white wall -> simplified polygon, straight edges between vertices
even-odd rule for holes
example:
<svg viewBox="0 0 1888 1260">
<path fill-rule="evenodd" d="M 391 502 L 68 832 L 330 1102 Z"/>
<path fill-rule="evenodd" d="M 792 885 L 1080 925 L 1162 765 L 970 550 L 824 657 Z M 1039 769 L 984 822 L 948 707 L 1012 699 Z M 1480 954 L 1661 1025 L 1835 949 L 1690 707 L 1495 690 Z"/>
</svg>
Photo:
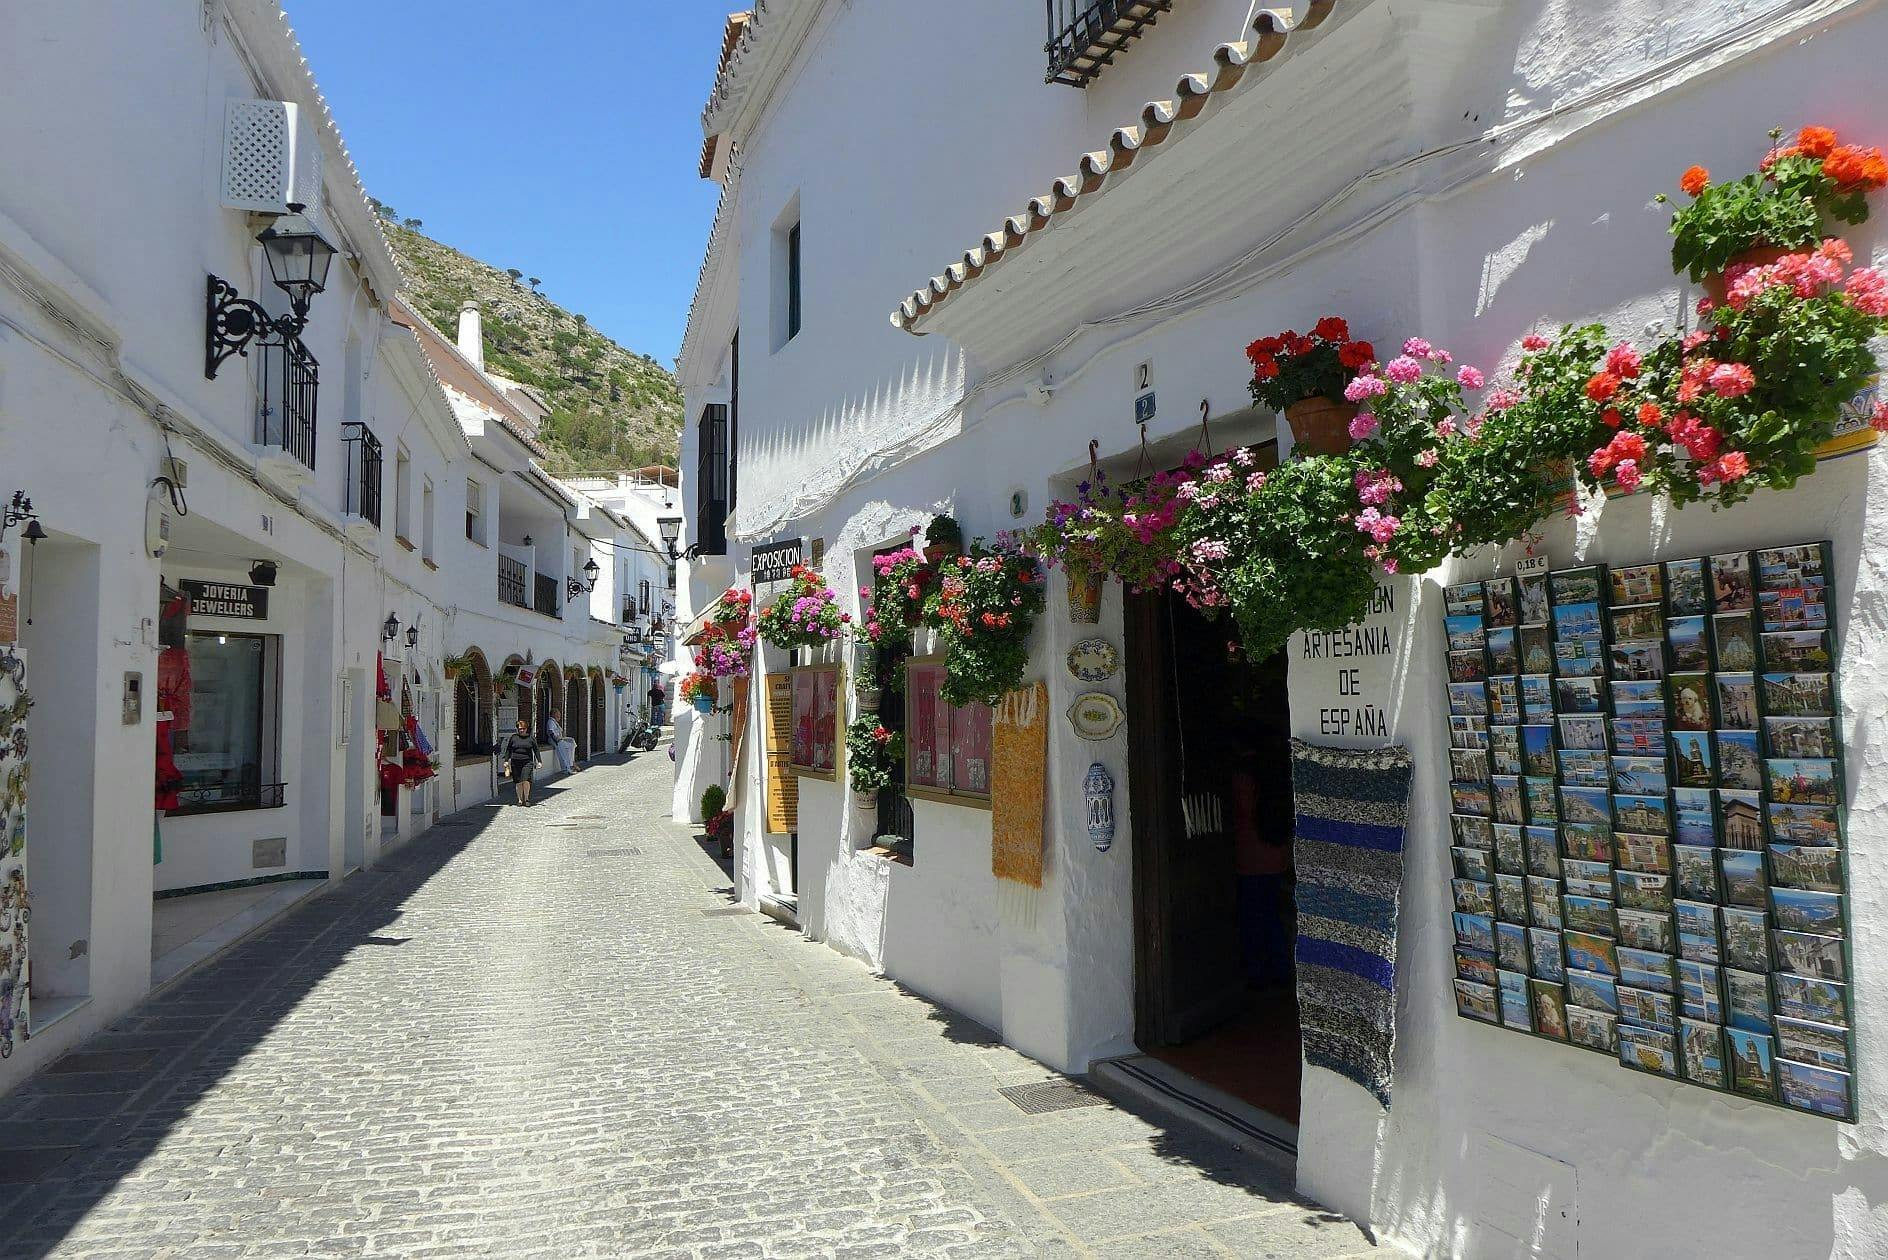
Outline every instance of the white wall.
<svg viewBox="0 0 1888 1260">
<path fill-rule="evenodd" d="M 1359 204 L 1380 206 L 1380 221 L 1196 310 L 1084 332 L 1053 360 L 1058 390 L 1045 406 L 1006 386 L 926 437 L 917 428 L 1000 363 L 967 363 L 940 337 L 902 339 L 882 323 L 893 304 L 1049 183 L 1203 57 L 1197 34 L 1241 5 L 1166 20 L 1086 94 L 1041 87 L 1036 17 L 974 3 L 927 17 L 834 5 L 744 149 L 729 252 L 744 340 L 739 525 L 766 536 L 770 505 L 790 513 L 778 533 L 826 539 L 828 584 L 856 591 L 852 553 L 939 509 L 954 512 L 970 535 L 1006 528 L 1011 487 L 1028 492 L 1030 522 L 1099 438 L 1101 456 L 1133 463 L 1132 369 L 1151 360 L 1162 405 L 1149 437 L 1185 434 L 1203 397 L 1222 419 L 1246 406 L 1245 343 L 1335 312 L 1384 348 L 1418 332 L 1492 372 L 1528 330 L 1595 318 L 1628 336 L 1690 304 L 1668 267 L 1665 210 L 1648 200 L 1694 161 L 1727 175 L 1753 163 L 1769 126 L 1824 122 L 1865 143 L 1888 140 L 1888 114 L 1874 85 L 1888 21 L 1871 5 L 1843 6 L 1837 24 L 1799 34 L 1733 4 L 1557 3 L 1535 7 L 1415 3 L 1335 31 L 1301 72 L 1279 69 L 1160 160 L 1139 196 L 1207 181 L 1221 198 L 1285 183 L 1336 194 L 1369 168 L 1510 122 L 1515 132 L 1336 202 L 1290 248 L 1308 247 Z M 1885 1249 L 1882 1084 L 1866 1045 L 1885 979 L 1867 922 L 1888 891 L 1862 858 L 1885 818 L 1867 770 L 1878 761 L 1873 627 L 1881 605 L 1878 453 L 1827 465 L 1799 489 L 1715 514 L 1698 507 L 1662 520 L 1645 498 L 1613 503 L 1584 542 L 1563 522 L 1547 529 L 1548 555 L 1624 562 L 1831 536 L 1836 546 L 1852 790 L 1861 1124 L 1854 1129 L 1628 1073 L 1603 1059 L 1457 1020 L 1449 994 L 1443 701 L 1434 584 L 1489 571 L 1485 559 L 1431 574 L 1412 602 L 1408 665 L 1395 675 L 1395 735 L 1418 753 L 1401 934 L 1396 1103 L 1387 1120 L 1355 1085 L 1308 1070 L 1301 1133 L 1301 1188 L 1423 1255 L 1510 1256 L 1539 1191 L 1569 1205 L 1534 1254 L 1580 1254 L 1873 1255 Z M 988 817 L 920 804 L 916 865 L 883 869 L 854 851 L 856 819 L 814 786 L 802 806 L 801 862 L 807 932 L 986 1022 L 1049 1063 L 1077 1069 L 1132 1042 L 1132 931 L 1125 736 L 1099 747 L 1074 740 L 1060 717 L 1052 724 L 1048 876 L 1029 929 L 987 880 Z M 1107 218 L 1107 193 L 1077 221 L 1104 247 L 1062 251 L 1055 232 L 1028 247 L 1040 284 L 1082 297 L 1047 340 L 1108 309 L 1110 268 L 1151 229 L 1144 220 Z M 805 333 L 767 354 L 770 225 L 797 194 L 806 256 Z M 1294 143 L 1311 122 L 1343 121 L 1349 98 L 1311 70 L 1342 60 L 1345 36 L 1383 50 L 1355 94 L 1386 120 L 1362 147 Z M 914 98 L 897 48 L 979 32 L 979 75 L 935 78 Z M 1116 845 L 1098 855 L 1082 832 L 1077 778 L 1096 759 L 1116 776 Z M 718 346 L 737 319 L 708 285 L 699 362 L 684 363 L 691 421 L 716 387 Z M 1189 269 L 1248 250 L 1283 224 L 1234 213 L 1183 245 Z M 1066 623 L 1057 587 L 1034 649 L 1058 716 L 1072 695 L 1058 655 L 1084 630 Z M 875 442 L 895 452 L 889 465 L 822 499 L 804 495 L 840 456 Z M 1024 275 L 1008 263 L 950 301 L 1000 311 Z M 1293 669 L 1294 724 L 1309 733 L 1329 681 Z M 1270 435 L 1264 422 L 1217 420 L 1215 442 Z M 1670 60 L 1667 74 L 1631 89 L 1583 95 Z M 841 110 L 834 102 L 880 97 L 907 103 L 901 110 Z M 1179 285 L 1192 270 L 1161 271 L 1155 249 L 1144 284 Z M 1099 633 L 1120 643 L 1118 594 L 1109 594 Z M 1719 57 L 1740 57 L 1721 68 L 1696 55 L 1719 32 Z M 1850 238 L 1881 255 L 1873 226 Z"/>
</svg>

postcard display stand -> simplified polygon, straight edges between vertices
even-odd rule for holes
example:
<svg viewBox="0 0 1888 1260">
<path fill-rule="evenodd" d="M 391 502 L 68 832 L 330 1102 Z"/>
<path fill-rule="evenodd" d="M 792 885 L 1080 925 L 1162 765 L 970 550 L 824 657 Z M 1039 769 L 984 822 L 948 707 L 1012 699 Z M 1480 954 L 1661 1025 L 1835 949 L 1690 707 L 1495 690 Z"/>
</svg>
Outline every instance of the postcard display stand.
<svg viewBox="0 0 1888 1260">
<path fill-rule="evenodd" d="M 1606 1053 L 1628 1067 L 1852 1123 L 1856 1114 L 1842 758 L 1837 731 L 1827 542 L 1607 569 L 1593 566 L 1455 585 L 1445 591 L 1450 710 L 1455 999 L 1460 1016 Z"/>
</svg>

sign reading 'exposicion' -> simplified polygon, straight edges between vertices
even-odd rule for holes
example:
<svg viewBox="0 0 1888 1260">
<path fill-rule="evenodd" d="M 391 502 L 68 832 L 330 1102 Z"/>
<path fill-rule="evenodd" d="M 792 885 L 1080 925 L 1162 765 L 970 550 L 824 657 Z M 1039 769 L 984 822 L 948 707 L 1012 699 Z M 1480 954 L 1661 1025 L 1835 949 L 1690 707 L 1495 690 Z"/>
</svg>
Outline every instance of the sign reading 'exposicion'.
<svg viewBox="0 0 1888 1260">
<path fill-rule="evenodd" d="M 752 554 L 752 582 L 757 587 L 767 583 L 785 581 L 791 576 L 793 568 L 803 562 L 802 540 L 796 539 L 754 547 Z"/>
</svg>

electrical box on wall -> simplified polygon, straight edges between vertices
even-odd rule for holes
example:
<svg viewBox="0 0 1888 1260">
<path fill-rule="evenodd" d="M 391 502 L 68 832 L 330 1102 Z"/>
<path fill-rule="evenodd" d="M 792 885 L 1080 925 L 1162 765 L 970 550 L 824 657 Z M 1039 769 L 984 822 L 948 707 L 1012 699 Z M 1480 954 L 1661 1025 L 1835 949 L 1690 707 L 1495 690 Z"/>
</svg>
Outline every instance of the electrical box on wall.
<svg viewBox="0 0 1888 1260">
<path fill-rule="evenodd" d="M 312 215 L 322 203 L 322 155 L 312 116 L 302 107 L 292 102 L 232 99 L 226 105 L 221 204 L 229 208 L 276 215 L 287 214 L 291 203 L 303 206 Z"/>
<path fill-rule="evenodd" d="M 135 671 L 125 671 L 123 678 L 122 711 L 122 723 L 126 725 L 137 725 L 142 719 L 142 673 Z"/>
</svg>

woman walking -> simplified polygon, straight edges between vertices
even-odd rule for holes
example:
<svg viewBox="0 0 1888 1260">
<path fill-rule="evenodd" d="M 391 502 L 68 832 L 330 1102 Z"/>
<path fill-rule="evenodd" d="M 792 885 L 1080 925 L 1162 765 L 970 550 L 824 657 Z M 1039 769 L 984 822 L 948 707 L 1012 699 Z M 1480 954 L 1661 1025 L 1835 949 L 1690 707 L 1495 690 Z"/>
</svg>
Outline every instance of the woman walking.
<svg viewBox="0 0 1888 1260">
<path fill-rule="evenodd" d="M 530 735 L 527 722 L 519 718 L 514 731 L 506 739 L 500 750 L 507 767 L 507 773 L 514 785 L 518 805 L 529 806 L 533 773 L 539 762 L 540 755 L 535 739 Z"/>
</svg>

